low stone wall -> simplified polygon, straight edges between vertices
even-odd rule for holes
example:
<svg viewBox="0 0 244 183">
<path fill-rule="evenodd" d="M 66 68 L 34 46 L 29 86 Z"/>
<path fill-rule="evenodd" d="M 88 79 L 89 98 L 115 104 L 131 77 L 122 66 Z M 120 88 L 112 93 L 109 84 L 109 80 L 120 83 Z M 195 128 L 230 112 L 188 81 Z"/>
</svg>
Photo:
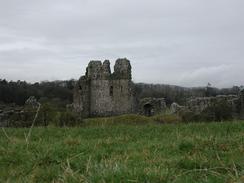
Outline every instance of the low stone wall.
<svg viewBox="0 0 244 183">
<path fill-rule="evenodd" d="M 234 95 L 218 95 L 220 96 L 212 97 L 203 97 L 195 98 L 188 100 L 186 105 L 189 110 L 196 113 L 200 113 L 202 112 L 209 107 L 213 106 L 217 104 L 225 101 L 234 110 L 236 103 L 237 99 L 238 101 L 238 96 Z"/>
<path fill-rule="evenodd" d="M 40 105 L 35 98 L 35 97 L 32 96 L 26 101 L 24 106 L 18 106 L 14 104 L 0 104 L 0 127 L 29 127 L 32 123 L 34 117 L 36 113 L 38 106 Z"/>
</svg>

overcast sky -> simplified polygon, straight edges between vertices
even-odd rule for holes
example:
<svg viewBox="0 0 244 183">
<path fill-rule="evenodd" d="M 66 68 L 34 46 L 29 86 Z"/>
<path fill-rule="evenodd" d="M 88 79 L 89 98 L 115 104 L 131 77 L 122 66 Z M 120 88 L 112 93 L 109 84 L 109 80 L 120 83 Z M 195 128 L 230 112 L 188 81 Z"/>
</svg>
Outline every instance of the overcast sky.
<svg viewBox="0 0 244 183">
<path fill-rule="evenodd" d="M 0 0 L 0 78 L 5 78 L 9 80 L 26 80 L 30 82 L 45 80 L 77 79 L 85 72 L 85 68 L 90 60 L 100 60 L 109 59 L 113 63 L 118 58 L 128 58 L 131 62 L 133 69 L 133 81 L 138 82 L 172 84 L 184 86 L 204 86 L 209 82 L 218 87 L 226 87 L 244 84 L 244 0 L 239 0 Z"/>
</svg>

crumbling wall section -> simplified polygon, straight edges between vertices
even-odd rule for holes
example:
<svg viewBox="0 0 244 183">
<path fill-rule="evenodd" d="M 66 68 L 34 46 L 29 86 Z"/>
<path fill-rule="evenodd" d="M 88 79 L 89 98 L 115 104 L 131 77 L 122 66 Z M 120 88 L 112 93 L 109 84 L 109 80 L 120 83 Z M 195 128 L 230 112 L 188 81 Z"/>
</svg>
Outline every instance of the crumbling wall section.
<svg viewBox="0 0 244 183">
<path fill-rule="evenodd" d="M 140 104 L 139 108 L 140 110 L 140 114 L 148 116 L 150 116 L 154 115 L 159 114 L 166 111 L 167 108 L 166 103 L 164 98 L 144 98 L 140 100 Z"/>
<path fill-rule="evenodd" d="M 200 97 L 191 99 L 188 101 L 187 102 L 187 108 L 193 112 L 197 113 L 198 114 L 202 112 L 209 107 L 210 107 L 222 102 L 226 102 L 231 108 L 234 108 L 235 100 L 238 99 L 238 96 L 234 95 L 218 95 L 220 96 L 212 97 Z"/>
<path fill-rule="evenodd" d="M 88 79 L 84 76 L 82 76 L 78 81 L 74 89 L 73 104 L 74 111 L 81 114 L 81 116 L 83 116 L 85 117 L 90 115 L 90 83 Z"/>
<path fill-rule="evenodd" d="M 125 79 L 122 79 L 118 80 L 113 80 L 112 82 L 113 92 L 111 92 L 111 96 L 113 105 L 113 108 L 114 114 L 120 114 L 135 113 L 136 111 L 136 99 L 135 94 L 136 96 L 134 83 L 130 80 Z"/>
<path fill-rule="evenodd" d="M 111 81 L 107 80 L 91 80 L 91 91 L 90 96 L 91 94 L 90 103 L 90 115 L 93 116 L 106 116 L 111 114 L 113 110 L 112 99 L 110 96 L 110 91 L 109 91 L 111 83 Z"/>
</svg>

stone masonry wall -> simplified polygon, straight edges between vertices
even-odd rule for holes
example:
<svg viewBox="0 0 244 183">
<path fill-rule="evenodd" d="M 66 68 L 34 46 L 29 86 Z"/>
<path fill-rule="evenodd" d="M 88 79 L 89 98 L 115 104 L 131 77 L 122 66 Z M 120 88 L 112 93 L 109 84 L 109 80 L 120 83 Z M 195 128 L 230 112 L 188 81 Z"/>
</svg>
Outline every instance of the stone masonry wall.
<svg viewBox="0 0 244 183">
<path fill-rule="evenodd" d="M 123 114 L 128 113 L 134 113 L 136 110 L 136 101 L 134 85 L 131 79 L 131 68 L 130 61 L 126 59 L 118 59 L 114 67 L 114 73 L 111 74 L 110 63 L 107 59 L 103 63 L 100 61 L 91 61 L 88 66 L 86 71 L 86 75 L 80 78 L 75 88 L 74 95 L 74 107 L 75 111 L 86 117 L 91 116 L 106 116 Z"/>
<path fill-rule="evenodd" d="M 230 106 L 230 107 L 234 107 L 234 101 L 239 98 L 235 95 L 220 95 L 216 97 L 201 97 L 190 99 L 187 103 L 187 108 L 196 113 L 200 113 L 205 110 L 205 109 L 218 103 L 222 101 L 226 101 Z"/>
<path fill-rule="evenodd" d="M 90 112 L 90 84 L 86 77 L 84 76 L 82 76 L 77 83 L 74 90 L 74 96 L 73 105 L 75 112 L 81 113 L 84 116 L 89 116 Z"/>
<path fill-rule="evenodd" d="M 239 104 L 240 98 L 236 95 L 218 95 L 220 96 L 212 97 L 202 97 L 190 99 L 187 103 L 186 108 L 192 112 L 196 113 L 194 114 L 199 114 L 203 112 L 206 109 L 213 106 L 220 105 L 224 103 L 230 108 L 231 112 L 233 118 L 237 119 L 240 117 L 240 113 Z"/>
</svg>

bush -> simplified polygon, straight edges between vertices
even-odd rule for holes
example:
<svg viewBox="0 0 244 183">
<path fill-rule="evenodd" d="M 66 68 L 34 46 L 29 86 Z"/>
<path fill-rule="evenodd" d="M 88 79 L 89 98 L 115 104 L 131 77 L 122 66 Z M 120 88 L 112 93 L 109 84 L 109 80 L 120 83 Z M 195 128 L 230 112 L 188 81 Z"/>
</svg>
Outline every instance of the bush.
<svg viewBox="0 0 244 183">
<path fill-rule="evenodd" d="M 75 126 L 80 124 L 82 120 L 78 114 L 71 111 L 67 111 L 65 108 L 61 108 L 58 106 L 53 104 L 47 103 L 46 103 L 42 105 L 39 113 L 38 118 L 36 125 L 40 125 L 45 126 L 52 125 L 60 127 L 69 126 Z"/>
<path fill-rule="evenodd" d="M 56 117 L 56 116 L 58 113 L 58 112 L 54 106 L 48 103 L 46 103 L 42 105 L 41 106 L 38 116 L 36 123 L 36 125 L 43 126 L 47 126 L 51 124 L 54 124 L 58 121 L 55 121 Z"/>
<path fill-rule="evenodd" d="M 33 121 L 33 117 L 35 113 L 35 111 L 28 111 L 24 113 L 14 113 L 10 116 L 9 117 L 7 121 L 8 121 L 8 125 L 6 126 L 10 127 L 14 127 L 16 128 L 23 127 L 29 127 L 31 126 Z"/>
<path fill-rule="evenodd" d="M 202 121 L 202 118 L 200 114 L 197 114 L 191 111 L 181 111 L 179 115 L 181 116 L 182 122 L 187 122 L 185 123 L 192 122 L 197 122 Z"/>
<path fill-rule="evenodd" d="M 59 122 L 58 126 L 63 127 L 67 126 L 71 127 L 80 125 L 82 122 L 82 120 L 78 114 L 70 111 L 64 111 L 66 112 L 62 112 L 60 115 Z"/>
</svg>

